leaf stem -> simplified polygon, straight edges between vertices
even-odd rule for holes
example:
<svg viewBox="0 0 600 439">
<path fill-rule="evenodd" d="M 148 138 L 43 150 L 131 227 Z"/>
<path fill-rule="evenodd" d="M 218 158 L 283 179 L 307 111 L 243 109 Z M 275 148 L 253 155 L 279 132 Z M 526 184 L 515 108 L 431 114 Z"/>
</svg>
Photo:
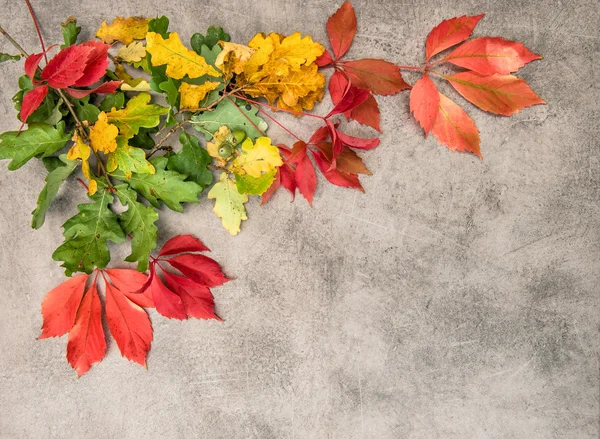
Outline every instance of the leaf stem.
<svg viewBox="0 0 600 439">
<path fill-rule="evenodd" d="M 323 120 L 326 120 L 326 118 L 322 116 L 310 113 L 302 112 L 293 112 L 295 111 L 280 108 L 261 102 L 250 99 L 242 95 L 235 93 L 233 96 L 240 99 L 252 104 L 258 105 L 263 107 L 267 107 L 275 111 L 281 111 L 298 116 L 306 116 L 316 118 Z"/>
<path fill-rule="evenodd" d="M 41 33 L 38 21 L 33 9 L 29 0 L 25 0 L 25 2 L 28 8 L 33 21 L 35 26 L 38 37 L 41 44 L 42 51 L 44 55 L 45 62 L 47 65 L 48 61 L 45 46 Z"/>
<path fill-rule="evenodd" d="M 409 66 L 397 65 L 397 67 L 401 70 L 405 70 L 420 71 L 424 71 L 427 69 L 424 67 Z"/>
<path fill-rule="evenodd" d="M 275 123 L 293 137 L 297 139 L 298 141 L 302 141 L 302 139 L 300 138 L 291 131 L 280 122 L 261 108 L 255 104 L 254 103 L 250 104 L 255 107 L 258 111 L 267 117 Z"/>
<path fill-rule="evenodd" d="M 159 150 L 162 149 L 162 146 L 167 139 L 173 134 L 181 128 L 183 127 L 183 126 L 187 121 L 188 120 L 184 120 L 180 122 L 179 122 L 173 127 L 172 127 L 166 135 L 156 143 L 152 149 L 146 154 L 146 159 L 148 159 L 153 155 Z"/>
<path fill-rule="evenodd" d="M 18 50 L 23 57 L 28 57 L 29 55 L 22 47 L 22 46 L 11 37 L 11 35 L 0 26 L 0 33 Z"/>
<path fill-rule="evenodd" d="M 266 136 L 266 135 L 244 112 L 241 108 L 236 105 L 229 95 L 226 96 L 226 97 L 250 123 L 262 136 Z"/>
</svg>

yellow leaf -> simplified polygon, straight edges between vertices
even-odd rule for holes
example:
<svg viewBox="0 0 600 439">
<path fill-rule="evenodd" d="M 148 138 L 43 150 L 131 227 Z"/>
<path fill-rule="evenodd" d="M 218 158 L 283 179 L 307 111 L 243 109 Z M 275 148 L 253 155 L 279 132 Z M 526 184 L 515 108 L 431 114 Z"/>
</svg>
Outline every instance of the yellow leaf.
<svg viewBox="0 0 600 439">
<path fill-rule="evenodd" d="M 141 93 L 128 101 L 126 107 L 120 110 L 113 109 L 111 112 L 107 113 L 108 121 L 117 126 L 120 134 L 128 139 L 137 134 L 142 127 L 147 128 L 153 128 L 160 124 L 160 116 L 168 113 L 169 109 L 155 104 L 150 104 L 151 99 L 151 95 L 147 93 Z"/>
<path fill-rule="evenodd" d="M 245 64 L 250 58 L 255 51 L 253 48 L 239 44 L 220 41 L 219 43 L 223 50 L 218 55 L 215 61 L 215 66 L 223 71 L 227 73 L 234 73 L 239 74 L 243 73 Z"/>
<path fill-rule="evenodd" d="M 126 46 L 122 46 L 117 53 L 117 57 L 122 61 L 130 63 L 136 62 L 140 62 L 146 54 L 146 49 L 144 45 L 140 42 L 135 41 L 130 44 Z"/>
<path fill-rule="evenodd" d="M 207 74 L 214 77 L 219 77 L 220 75 L 213 67 L 208 64 L 202 56 L 184 46 L 176 32 L 172 32 L 167 40 L 163 39 L 161 35 L 150 31 L 146 36 L 147 42 L 146 51 L 152 55 L 151 61 L 153 66 L 167 65 L 166 71 L 166 75 L 175 79 L 182 79 L 186 74 L 191 78 L 196 78 Z"/>
<path fill-rule="evenodd" d="M 107 154 L 113 151 L 117 148 L 117 144 L 116 139 L 119 133 L 118 129 L 115 125 L 108 123 L 107 115 L 105 112 L 101 112 L 96 123 L 90 128 L 90 135 L 89 135 L 91 146 L 94 151 L 101 152 Z"/>
<path fill-rule="evenodd" d="M 106 21 L 103 22 L 99 30 L 97 31 L 96 36 L 106 43 L 111 44 L 115 41 L 118 41 L 128 45 L 137 39 L 144 39 L 148 30 L 148 24 L 150 20 L 142 17 L 128 17 L 130 18 L 116 17 L 109 26 Z"/>
<path fill-rule="evenodd" d="M 127 179 L 131 178 L 133 171 L 137 174 L 155 174 L 156 170 L 152 164 L 146 160 L 145 152 L 142 149 L 128 145 L 127 141 L 124 137 L 120 136 L 117 139 L 118 146 L 116 150 L 108 155 L 107 164 L 107 168 L 108 172 L 114 172 L 118 167 L 124 174 Z"/>
<path fill-rule="evenodd" d="M 221 83 L 208 81 L 201 85 L 195 85 L 184 82 L 181 85 L 178 90 L 181 95 L 181 109 L 190 109 L 197 108 L 199 104 L 206 96 L 210 92 L 218 88 Z"/>
<path fill-rule="evenodd" d="M 90 168 L 88 160 L 90 156 L 91 152 L 90 146 L 83 142 L 83 140 L 76 134 L 73 139 L 75 143 L 68 152 L 67 157 L 68 160 L 72 160 L 81 159 L 82 167 L 82 172 L 84 176 L 88 181 L 88 192 L 91 196 L 97 191 L 97 182 L 93 179 Z"/>
<path fill-rule="evenodd" d="M 118 78 L 123 81 L 120 87 L 122 91 L 150 91 L 151 89 L 150 85 L 145 79 L 141 78 L 134 78 L 126 72 L 124 68 L 121 64 L 117 64 L 115 68 L 115 73 Z"/>
<path fill-rule="evenodd" d="M 271 144 L 271 139 L 267 137 L 260 137 L 256 139 L 256 143 L 253 143 L 251 139 L 247 138 L 242 144 L 242 153 L 234 161 L 234 172 L 238 172 L 241 170 L 251 176 L 257 178 L 261 176 L 263 172 L 266 173 L 278 167 L 282 166 L 283 163 L 279 151 L 277 147 Z"/>
<path fill-rule="evenodd" d="M 218 217 L 221 218 L 223 227 L 228 230 L 230 234 L 234 236 L 239 233 L 242 220 L 246 220 L 247 216 L 244 204 L 248 202 L 248 196 L 245 194 L 240 194 L 236 186 L 235 182 L 228 178 L 227 173 L 223 172 L 220 177 L 220 179 L 211 189 L 207 197 L 209 199 L 215 199 L 215 205 L 213 210 Z"/>
</svg>

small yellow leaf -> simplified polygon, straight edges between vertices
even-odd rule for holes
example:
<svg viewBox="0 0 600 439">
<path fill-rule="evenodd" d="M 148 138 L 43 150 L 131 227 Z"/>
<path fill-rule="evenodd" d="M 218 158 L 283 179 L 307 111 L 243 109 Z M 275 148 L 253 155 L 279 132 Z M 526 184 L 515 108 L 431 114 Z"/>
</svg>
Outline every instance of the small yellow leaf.
<svg viewBox="0 0 600 439">
<path fill-rule="evenodd" d="M 195 85 L 184 82 L 181 85 L 178 90 L 181 94 L 181 109 L 189 109 L 198 108 L 199 103 L 205 98 L 208 93 L 216 89 L 220 86 L 220 82 L 214 82 L 208 81 L 201 85 Z"/>
<path fill-rule="evenodd" d="M 238 234 L 240 230 L 241 221 L 247 219 L 247 216 L 244 204 L 248 202 L 248 196 L 245 194 L 240 194 L 236 186 L 235 182 L 228 178 L 227 173 L 223 172 L 220 177 L 219 181 L 211 189 L 207 197 L 209 199 L 215 199 L 215 204 L 213 210 L 218 217 L 221 218 L 223 227 L 228 230 L 230 234 L 234 236 Z"/>
<path fill-rule="evenodd" d="M 90 128 L 90 141 L 92 149 L 107 154 L 114 151 L 117 147 L 116 139 L 119 133 L 118 127 L 108 122 L 106 112 L 101 112 L 96 123 Z"/>
<path fill-rule="evenodd" d="M 130 18 L 116 17 L 109 26 L 106 21 L 103 22 L 99 30 L 97 31 L 96 36 L 106 43 L 111 44 L 115 41 L 118 41 L 128 45 L 137 39 L 144 39 L 148 30 L 148 24 L 150 20 L 142 17 L 128 17 Z"/>
<path fill-rule="evenodd" d="M 123 81 L 120 86 L 121 90 L 126 91 L 150 91 L 151 89 L 150 85 L 145 79 L 141 78 L 134 78 L 126 72 L 124 68 L 121 64 L 117 64 L 115 68 L 115 73 L 118 78 Z"/>
<path fill-rule="evenodd" d="M 247 46 L 239 44 L 221 41 L 219 43 L 223 50 L 218 55 L 215 61 L 215 66 L 225 72 L 230 73 L 232 72 L 238 74 L 243 73 L 245 64 L 253 54 L 255 50 Z"/>
<path fill-rule="evenodd" d="M 241 170 L 251 176 L 257 178 L 261 176 L 263 172 L 266 173 L 278 167 L 282 166 L 283 163 L 279 151 L 277 147 L 271 144 L 271 139 L 267 137 L 259 137 L 254 144 L 249 137 L 242 144 L 242 153 L 233 162 L 234 167 L 233 171 L 238 172 Z"/>
<path fill-rule="evenodd" d="M 135 41 L 130 44 L 126 46 L 122 46 L 117 53 L 117 58 L 125 62 L 131 63 L 136 62 L 140 62 L 146 54 L 146 49 L 144 45 L 140 42 Z"/>
<path fill-rule="evenodd" d="M 97 190 L 97 182 L 93 178 L 90 168 L 88 160 L 91 154 L 91 150 L 89 146 L 76 134 L 73 139 L 75 143 L 68 152 L 67 157 L 68 160 L 72 160 L 81 159 L 82 168 L 82 172 L 84 176 L 88 181 L 88 194 L 93 195 Z"/>
<path fill-rule="evenodd" d="M 214 77 L 219 77 L 220 75 L 213 67 L 208 64 L 204 58 L 193 51 L 185 47 L 176 32 L 172 32 L 166 41 L 160 34 L 150 32 L 146 35 L 147 43 L 146 51 L 152 55 L 151 61 L 153 66 L 167 65 L 166 71 L 166 75 L 175 79 L 182 79 L 186 74 L 191 78 L 197 78 L 207 74 Z"/>
</svg>

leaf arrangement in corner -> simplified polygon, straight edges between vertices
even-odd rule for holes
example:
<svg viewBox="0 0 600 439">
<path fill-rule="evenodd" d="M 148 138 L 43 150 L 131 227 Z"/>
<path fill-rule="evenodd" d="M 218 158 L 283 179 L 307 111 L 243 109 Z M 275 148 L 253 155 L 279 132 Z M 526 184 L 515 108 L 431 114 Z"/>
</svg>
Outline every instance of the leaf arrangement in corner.
<svg viewBox="0 0 600 439">
<path fill-rule="evenodd" d="M 205 34 L 195 33 L 187 47 L 176 32 L 169 30 L 169 18 L 116 17 L 110 24 L 104 21 L 96 33 L 97 40 L 77 42 L 81 28 L 72 16 L 62 25 L 63 43 L 30 55 L 9 36 L 19 54 L 0 54 L 0 62 L 15 62 L 24 57 L 24 73 L 18 80 L 19 90 L 13 98 L 21 129 L 0 134 L 0 159 L 11 159 L 7 169 L 16 170 L 34 158 L 41 159 L 48 173 L 33 214 L 32 227 L 39 230 L 62 184 L 79 171 L 83 178 L 75 177 L 89 197 L 63 225 L 64 241 L 51 256 L 64 267 L 68 280 L 48 293 L 42 304 L 42 339 L 68 334 L 67 359 L 80 376 L 105 356 L 106 346 L 102 315 L 123 357 L 145 366 L 153 335 L 151 322 L 144 308 L 152 308 L 169 319 L 217 319 L 211 289 L 228 281 L 217 262 L 201 253 L 209 249 L 191 234 L 173 237 L 153 256 L 159 231 L 157 223 L 162 206 L 183 213 L 185 203 L 197 203 L 205 190 L 218 220 L 231 235 L 238 234 L 247 215 L 246 205 L 250 196 L 261 196 L 263 205 L 283 186 L 295 198 L 296 190 L 312 205 L 320 173 L 332 185 L 364 191 L 358 176 L 371 174 L 359 153 L 380 146 L 379 138 L 359 138 L 346 133 L 346 122 L 351 120 L 381 132 L 380 112 L 376 96 L 390 96 L 408 90 L 410 110 L 421 127 L 450 149 L 481 155 L 479 133 L 473 120 L 454 102 L 439 92 L 434 79 L 446 80 L 463 97 L 486 112 L 509 116 L 529 106 L 544 103 L 515 72 L 538 57 L 522 44 L 495 37 L 469 38 L 483 15 L 452 18 L 437 25 L 426 38 L 424 66 L 403 66 L 381 59 L 346 59 L 358 27 L 352 3 L 345 2 L 326 22 L 331 51 L 307 35 L 256 34 L 246 45 L 232 42 L 223 28 L 210 26 Z M 321 125 L 307 140 L 299 137 L 275 118 L 279 111 L 321 120 Z M 124 261 L 137 264 L 137 268 L 107 268 L 111 260 L 109 243 L 130 245 L 131 253 Z M 268 121 L 277 124 L 289 134 L 289 143 L 267 137 Z M 423 74 L 412 87 L 402 77 L 401 70 L 419 71 Z M 328 111 L 311 112 L 328 91 L 333 105 Z M 439 71 L 444 63 L 466 70 L 449 74 Z M 334 70 L 328 81 L 323 71 Z"/>
</svg>

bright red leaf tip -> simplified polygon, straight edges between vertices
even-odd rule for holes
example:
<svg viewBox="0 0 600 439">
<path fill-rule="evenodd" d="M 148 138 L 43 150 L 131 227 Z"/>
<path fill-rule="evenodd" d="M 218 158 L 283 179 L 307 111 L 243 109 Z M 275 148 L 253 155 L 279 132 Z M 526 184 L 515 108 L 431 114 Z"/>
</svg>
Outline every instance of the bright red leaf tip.
<svg viewBox="0 0 600 439">
<path fill-rule="evenodd" d="M 474 16 L 464 16 L 452 18 L 443 21 L 433 29 L 427 37 L 426 42 L 426 60 L 427 62 L 435 55 L 451 47 L 464 41 L 470 37 L 475 27 L 485 14 Z"/>
<path fill-rule="evenodd" d="M 142 307 L 151 308 L 155 306 L 151 295 L 149 291 L 139 292 L 148 280 L 148 276 L 135 270 L 129 269 L 110 269 L 104 271 L 111 283 L 125 295 L 134 303 Z"/>
<path fill-rule="evenodd" d="M 62 50 L 49 61 L 42 71 L 41 78 L 47 81 L 52 88 L 63 88 L 75 85 L 78 80 L 82 78 L 86 69 L 88 60 L 94 49 L 93 47 L 81 45 L 72 45 Z"/>
<path fill-rule="evenodd" d="M 370 95 L 364 102 L 353 109 L 351 113 L 349 118 L 355 120 L 360 123 L 364 125 L 369 126 L 381 132 L 380 123 L 380 113 L 377 101 L 376 100 L 373 95 Z"/>
<path fill-rule="evenodd" d="M 432 129 L 432 133 L 438 140 L 442 144 L 455 151 L 461 151 L 474 153 L 481 158 L 479 132 L 475 125 L 474 121 L 470 118 L 466 112 L 455 103 L 444 95 L 439 92 L 440 101 L 438 114 Z"/>
<path fill-rule="evenodd" d="M 175 293 L 165 286 L 161 279 L 159 277 L 157 273 L 152 274 L 152 280 L 150 286 L 156 309 L 160 314 L 168 318 L 172 318 L 181 320 L 185 320 L 187 317 L 181 298 Z M 151 264 L 151 271 L 155 270 L 155 264 Z"/>
<path fill-rule="evenodd" d="M 433 126 L 439 110 L 439 94 L 437 88 L 426 72 L 414 85 L 410 94 L 410 110 L 425 132 L 426 137 L 431 130 Z"/>
<path fill-rule="evenodd" d="M 88 276 L 86 275 L 79 275 L 69 279 L 49 292 L 44 299 L 42 303 L 42 311 L 43 318 L 42 333 L 39 339 L 61 336 L 67 333 L 72 327 L 74 323 L 78 308 L 83 297 Z"/>
<path fill-rule="evenodd" d="M 164 256 L 173 255 L 181 253 L 199 252 L 210 251 L 210 249 L 203 244 L 200 240 L 191 235 L 178 235 L 168 240 L 159 252 L 159 257 Z"/>
<path fill-rule="evenodd" d="M 109 81 L 99 85 L 96 89 L 82 89 L 64 88 L 65 92 L 76 99 L 80 99 L 93 93 L 100 94 L 114 94 L 117 90 L 120 85 L 121 85 L 121 81 Z"/>
<path fill-rule="evenodd" d="M 33 89 L 29 91 L 24 95 L 19 116 L 22 122 L 25 123 L 30 115 L 38 108 L 44 100 L 48 92 L 48 85 L 43 85 Z"/>
<path fill-rule="evenodd" d="M 340 58 L 347 52 L 351 45 L 357 29 L 357 22 L 355 12 L 352 4 L 348 2 L 344 2 L 340 8 L 327 20 L 327 30 L 333 51 L 336 58 Z"/>
<path fill-rule="evenodd" d="M 284 145 L 277 145 L 284 162 L 282 166 L 277 169 L 274 181 L 270 187 L 263 194 L 261 200 L 261 206 L 267 203 L 273 195 L 279 188 L 282 185 L 291 193 L 292 197 L 291 203 L 295 198 L 296 185 L 295 174 L 295 168 L 290 164 L 292 152 L 289 148 Z"/>
<path fill-rule="evenodd" d="M 306 200 L 312 206 L 313 197 L 317 184 L 316 174 L 312 163 L 307 154 L 307 145 L 303 142 L 297 142 L 292 150 L 292 155 L 296 154 L 294 160 L 296 164 L 295 177 L 296 183 L 299 191 Z"/>
<path fill-rule="evenodd" d="M 202 319 L 213 319 L 223 321 L 214 313 L 214 298 L 208 287 L 202 286 L 185 277 L 169 273 L 164 270 L 163 274 L 165 281 L 169 288 L 177 294 L 181 299 L 185 312 L 187 316 Z"/>
<path fill-rule="evenodd" d="M 89 41 L 79 45 L 78 47 L 83 47 L 91 49 L 83 71 L 82 76 L 73 83 L 68 85 L 81 86 L 89 86 L 100 80 L 105 73 L 109 63 L 108 58 L 108 53 L 109 45 L 98 41 Z"/>
<path fill-rule="evenodd" d="M 222 285 L 228 281 L 222 272 L 219 264 L 215 261 L 207 256 L 194 254 L 182 254 L 166 260 L 165 261 L 195 282 L 200 285 L 208 287 L 214 287 Z"/>
<path fill-rule="evenodd" d="M 358 189 L 364 192 L 357 175 L 344 172 L 337 169 L 332 169 L 331 166 L 332 162 L 319 150 L 315 151 L 311 150 L 313 156 L 317 165 L 324 176 L 329 182 L 337 186 Z"/>
</svg>

